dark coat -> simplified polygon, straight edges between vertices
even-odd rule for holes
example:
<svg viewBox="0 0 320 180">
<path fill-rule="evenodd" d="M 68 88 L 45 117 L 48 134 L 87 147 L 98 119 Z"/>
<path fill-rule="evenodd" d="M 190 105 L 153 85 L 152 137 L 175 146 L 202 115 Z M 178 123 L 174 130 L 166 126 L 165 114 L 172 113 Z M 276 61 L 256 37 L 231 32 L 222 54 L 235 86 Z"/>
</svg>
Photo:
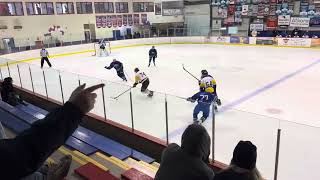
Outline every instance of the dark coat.
<svg viewBox="0 0 320 180">
<path fill-rule="evenodd" d="M 75 106 L 68 101 L 64 106 L 50 113 L 42 120 L 36 121 L 31 127 L 12 139 L 6 139 L 0 140 L 0 179 L 7 180 L 17 180 L 31 174 L 37 170 L 53 152 L 59 148 L 72 134 L 78 126 L 84 114 Z"/>
<path fill-rule="evenodd" d="M 169 145 L 162 153 L 162 157 L 161 164 L 157 173 L 156 174 L 155 180 L 212 180 L 214 176 L 213 170 L 208 166 L 210 150 L 210 138 L 207 132 L 203 126 L 199 125 L 191 124 L 185 131 L 182 136 L 182 143 L 181 147 L 174 143 Z"/>
</svg>

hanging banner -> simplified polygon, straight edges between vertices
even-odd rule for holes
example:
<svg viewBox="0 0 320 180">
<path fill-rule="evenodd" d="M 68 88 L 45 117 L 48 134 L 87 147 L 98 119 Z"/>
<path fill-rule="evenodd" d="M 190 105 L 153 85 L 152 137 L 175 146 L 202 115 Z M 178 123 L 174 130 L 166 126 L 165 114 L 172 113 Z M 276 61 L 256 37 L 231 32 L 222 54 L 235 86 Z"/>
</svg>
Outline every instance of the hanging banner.
<svg viewBox="0 0 320 180">
<path fill-rule="evenodd" d="M 141 14 L 141 23 L 146 24 L 147 24 L 147 14 Z"/>
<path fill-rule="evenodd" d="M 101 16 L 96 16 L 96 26 L 97 28 L 101 28 L 102 26 L 102 21 Z"/>
<path fill-rule="evenodd" d="M 242 5 L 242 14 L 243 16 L 247 16 L 248 14 L 249 9 L 249 5 Z"/>
<path fill-rule="evenodd" d="M 276 4 L 270 4 L 269 15 L 273 15 L 272 16 L 276 15 L 276 12 L 277 8 Z"/>
<path fill-rule="evenodd" d="M 112 27 L 112 16 L 111 15 L 107 15 L 106 20 L 107 27 L 110 28 Z"/>
<path fill-rule="evenodd" d="M 279 15 L 278 18 L 278 26 L 289 26 L 290 24 L 290 15 Z"/>
<path fill-rule="evenodd" d="M 133 19 L 132 14 L 128 14 L 128 25 L 131 26 L 133 25 Z"/>
<path fill-rule="evenodd" d="M 258 5 L 252 5 L 252 16 L 257 16 L 258 14 Z"/>
<path fill-rule="evenodd" d="M 161 3 L 155 3 L 155 15 L 161 15 L 162 14 L 162 10 Z"/>
<path fill-rule="evenodd" d="M 311 47 L 311 39 L 309 38 L 278 38 L 278 46 L 285 46 L 302 47 Z"/>
<path fill-rule="evenodd" d="M 235 14 L 235 20 L 233 20 L 237 23 L 241 23 L 242 22 L 241 13 L 243 12 L 239 11 L 236 11 Z"/>
<path fill-rule="evenodd" d="M 102 27 L 105 28 L 107 27 L 107 17 L 105 16 L 101 16 L 102 23 Z"/>
<path fill-rule="evenodd" d="M 122 22 L 123 20 L 122 15 L 117 15 L 117 24 L 120 28 L 122 26 Z"/>
<path fill-rule="evenodd" d="M 230 15 L 234 15 L 235 11 L 235 5 L 229 5 L 228 8 L 228 14 Z"/>
<path fill-rule="evenodd" d="M 123 18 L 123 25 L 126 26 L 127 26 L 128 22 L 128 15 L 125 15 L 124 13 Z"/>
<path fill-rule="evenodd" d="M 310 19 L 311 18 L 303 17 L 291 17 L 290 24 L 291 27 L 309 27 Z"/>
<path fill-rule="evenodd" d="M 257 16 L 262 17 L 264 16 L 264 11 L 265 5 L 263 4 L 258 4 L 258 11 Z"/>
<path fill-rule="evenodd" d="M 220 8 L 219 6 L 218 12 L 218 16 L 222 18 L 227 18 L 228 16 L 228 10 L 224 8 Z"/>
<path fill-rule="evenodd" d="M 277 25 L 277 17 L 275 16 L 269 16 L 267 19 L 267 24 L 266 22 L 267 26 L 267 29 L 276 29 Z"/>
<path fill-rule="evenodd" d="M 112 23 L 113 27 L 117 27 L 117 16 L 116 15 L 112 15 Z"/>
<path fill-rule="evenodd" d="M 264 15 L 263 13 L 264 16 L 269 16 L 270 10 L 270 5 L 269 4 L 265 4 L 264 9 L 264 13 L 263 11 Z"/>
<path fill-rule="evenodd" d="M 139 25 L 140 21 L 140 15 L 138 14 L 134 14 L 133 23 L 135 25 Z"/>
</svg>

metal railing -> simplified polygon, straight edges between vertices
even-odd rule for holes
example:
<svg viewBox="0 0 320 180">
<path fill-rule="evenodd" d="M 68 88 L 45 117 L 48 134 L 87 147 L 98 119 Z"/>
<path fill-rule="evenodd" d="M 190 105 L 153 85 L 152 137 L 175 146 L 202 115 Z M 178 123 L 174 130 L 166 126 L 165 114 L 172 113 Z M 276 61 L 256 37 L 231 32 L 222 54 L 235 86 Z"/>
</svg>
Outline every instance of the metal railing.
<svg viewBox="0 0 320 180">
<path fill-rule="evenodd" d="M 1 80 L 9 76 L 13 78 L 13 83 L 16 85 L 36 93 L 63 103 L 68 100 L 73 90 L 82 83 L 86 83 L 88 86 L 100 83 L 106 83 L 105 87 L 97 92 L 96 104 L 92 113 L 111 120 L 129 127 L 133 132 L 137 130 L 146 133 L 163 140 L 168 143 L 175 143 L 180 144 L 181 136 L 184 130 L 192 121 L 192 112 L 195 105 L 186 101 L 185 97 L 181 97 L 165 93 L 155 92 L 153 98 L 149 98 L 138 89 L 124 84 L 113 82 L 54 69 L 42 69 L 38 66 L 26 63 L 12 64 L 6 59 L 0 59 L 0 72 Z M 268 179 L 320 179 L 319 175 L 315 174 L 319 158 L 320 141 L 316 138 L 320 136 L 320 128 L 274 118 L 235 109 L 229 109 L 223 113 L 211 114 L 206 122 L 203 124 L 210 133 L 212 138 L 212 147 L 211 157 L 227 164 L 231 159 L 233 149 L 239 140 L 249 140 L 258 146 L 258 154 L 257 165 L 263 176 Z"/>
</svg>

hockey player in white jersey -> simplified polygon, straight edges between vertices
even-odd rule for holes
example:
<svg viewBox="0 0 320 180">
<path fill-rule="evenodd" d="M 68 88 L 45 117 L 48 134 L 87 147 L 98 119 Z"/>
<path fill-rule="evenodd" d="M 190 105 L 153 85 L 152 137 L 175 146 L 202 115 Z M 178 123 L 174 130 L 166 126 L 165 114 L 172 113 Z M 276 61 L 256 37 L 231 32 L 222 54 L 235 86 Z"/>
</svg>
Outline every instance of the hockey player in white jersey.
<svg viewBox="0 0 320 180">
<path fill-rule="evenodd" d="M 106 49 L 106 43 L 104 39 L 101 39 L 99 42 L 100 55 L 101 57 L 103 53 L 104 55 L 105 56 L 109 56 L 109 54 L 107 50 Z"/>
<path fill-rule="evenodd" d="M 153 91 L 147 89 L 149 85 L 150 82 L 149 79 L 144 72 L 141 71 L 137 68 L 135 68 L 134 71 L 136 73 L 135 76 L 135 84 L 134 82 L 133 87 L 135 87 L 140 83 L 142 84 L 141 91 L 143 93 L 149 94 L 148 95 L 148 97 L 152 97 L 153 95 Z"/>
<path fill-rule="evenodd" d="M 201 80 L 199 82 L 200 87 L 209 88 L 207 87 L 212 87 L 214 89 L 214 93 L 217 98 L 216 102 L 220 107 L 221 103 L 221 100 L 218 98 L 216 86 L 217 86 L 216 83 L 215 79 L 210 75 L 209 75 L 207 70 L 202 70 L 201 73 Z"/>
</svg>

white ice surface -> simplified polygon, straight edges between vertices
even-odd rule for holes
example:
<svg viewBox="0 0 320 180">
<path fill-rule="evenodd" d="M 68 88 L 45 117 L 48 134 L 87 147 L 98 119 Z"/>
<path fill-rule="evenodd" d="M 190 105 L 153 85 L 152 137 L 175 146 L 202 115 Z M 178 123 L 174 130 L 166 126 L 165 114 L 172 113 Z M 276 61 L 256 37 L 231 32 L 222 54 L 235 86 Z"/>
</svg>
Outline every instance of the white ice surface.
<svg viewBox="0 0 320 180">
<path fill-rule="evenodd" d="M 61 71 L 61 78 L 65 100 L 69 97 L 71 92 L 78 84 L 78 75 L 81 83 L 95 84 L 102 80 L 116 82 L 106 84 L 104 90 L 106 105 L 106 115 L 108 119 L 131 127 L 130 96 L 126 93 L 117 100 L 111 98 L 126 90 L 133 82 L 124 83 L 116 75 L 115 70 L 107 70 L 103 68 L 115 58 L 123 62 L 125 71 L 132 81 L 134 77 L 133 68 L 138 67 L 150 77 L 150 89 L 155 91 L 153 99 L 141 94 L 139 88 L 132 89 L 134 128 L 165 140 L 166 131 L 165 120 L 165 93 L 167 93 L 169 128 L 169 141 L 180 143 L 181 135 L 185 127 L 192 122 L 192 111 L 195 105 L 180 98 L 192 96 L 198 89 L 197 81 L 183 71 L 182 64 L 199 78 L 201 69 L 207 69 L 216 79 L 218 86 L 218 93 L 224 105 L 234 102 L 247 95 L 315 61 L 320 59 L 320 51 L 316 50 L 263 47 L 248 47 L 209 45 L 164 45 L 156 47 L 159 54 L 156 61 L 157 67 L 148 67 L 148 51 L 150 47 L 146 46 L 113 50 L 111 57 L 96 57 L 89 53 L 50 59 L 54 69 L 45 70 L 49 97 L 62 101 L 59 83 L 59 75 L 57 69 Z M 215 149 L 215 159 L 228 164 L 231 159 L 233 149 L 239 140 L 249 140 L 258 146 L 258 156 L 257 165 L 264 177 L 268 179 L 273 179 L 276 145 L 277 128 L 282 128 L 279 169 L 279 180 L 301 179 L 316 180 L 320 179 L 320 175 L 317 171 L 320 151 L 320 123 L 318 103 L 320 99 L 320 64 L 315 65 L 289 78 L 270 88 L 263 89 L 261 93 L 249 97 L 246 101 L 240 102 L 230 109 L 216 116 Z M 40 61 L 32 61 L 32 74 L 34 82 L 35 91 L 45 95 L 45 91 L 42 73 L 36 66 L 40 66 Z M 31 89 L 30 77 L 27 65 L 21 65 L 22 83 L 24 87 Z M 98 91 L 97 107 L 92 111 L 103 117 L 102 96 L 102 91 Z M 15 66 L 10 66 L 16 84 L 20 84 L 19 79 L 16 75 L 17 70 Z M 211 115 L 204 125 L 211 134 L 212 128 Z M 9 73 L 3 66 L 1 69 L 4 76 Z M 274 109 L 276 113 L 271 113 L 270 109 Z"/>
</svg>

